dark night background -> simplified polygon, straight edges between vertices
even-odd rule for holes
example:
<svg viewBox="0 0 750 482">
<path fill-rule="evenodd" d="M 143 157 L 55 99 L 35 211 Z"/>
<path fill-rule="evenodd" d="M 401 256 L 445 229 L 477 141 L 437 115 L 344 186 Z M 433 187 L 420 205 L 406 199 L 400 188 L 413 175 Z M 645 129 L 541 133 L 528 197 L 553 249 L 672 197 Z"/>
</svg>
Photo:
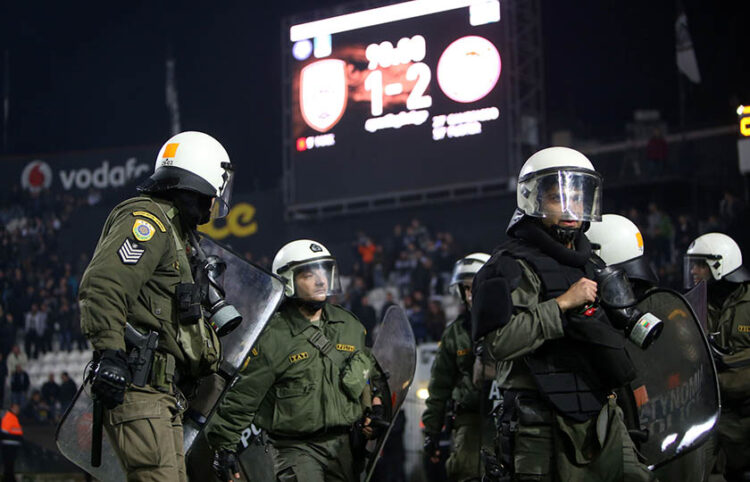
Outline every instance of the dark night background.
<svg viewBox="0 0 750 482">
<path fill-rule="evenodd" d="M 165 54 L 170 47 L 175 57 L 182 130 L 205 130 L 221 140 L 252 186 L 245 189 L 275 187 L 281 172 L 281 126 L 280 31 L 281 17 L 339 4 L 334 0 L 259 2 L 110 2 L 75 4 L 68 2 L 5 2 L 0 13 L 2 43 L 0 50 L 9 52 L 7 77 L 10 83 L 10 114 L 4 155 L 44 153 L 119 146 L 161 144 L 169 135 L 169 117 L 165 102 Z M 589 0 L 576 2 L 542 1 L 542 13 L 549 131 L 566 127 L 580 138 L 620 139 L 635 108 L 659 109 L 674 131 L 679 122 L 674 30 L 677 5 L 673 2 Z M 686 127 L 730 124 L 736 121 L 735 106 L 750 101 L 750 63 L 742 48 L 747 48 L 747 34 L 741 31 L 749 9 L 746 2 L 712 2 L 695 0 L 684 3 L 704 83 L 687 87 Z"/>
</svg>

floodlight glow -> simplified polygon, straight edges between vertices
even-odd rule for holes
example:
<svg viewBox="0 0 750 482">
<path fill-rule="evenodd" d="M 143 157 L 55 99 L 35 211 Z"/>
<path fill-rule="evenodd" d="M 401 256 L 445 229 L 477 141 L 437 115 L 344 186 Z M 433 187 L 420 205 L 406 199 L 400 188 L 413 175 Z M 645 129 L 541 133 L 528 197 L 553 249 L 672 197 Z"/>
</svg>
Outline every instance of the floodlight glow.
<svg viewBox="0 0 750 482">
<path fill-rule="evenodd" d="M 477 0 L 413 0 L 408 2 L 376 8 L 296 25 L 290 27 L 290 41 L 294 42 L 315 37 L 363 28 L 406 19 L 413 18 L 460 8 L 468 7 L 477 2 Z"/>
<path fill-rule="evenodd" d="M 421 388 L 417 390 L 416 394 L 417 398 L 421 399 L 422 400 L 426 400 L 429 396 L 429 394 L 428 389 L 424 388 Z"/>
<path fill-rule="evenodd" d="M 745 106 L 741 105 L 737 108 L 737 112 L 736 110 L 738 116 L 746 115 L 750 114 L 750 106 Z"/>
</svg>

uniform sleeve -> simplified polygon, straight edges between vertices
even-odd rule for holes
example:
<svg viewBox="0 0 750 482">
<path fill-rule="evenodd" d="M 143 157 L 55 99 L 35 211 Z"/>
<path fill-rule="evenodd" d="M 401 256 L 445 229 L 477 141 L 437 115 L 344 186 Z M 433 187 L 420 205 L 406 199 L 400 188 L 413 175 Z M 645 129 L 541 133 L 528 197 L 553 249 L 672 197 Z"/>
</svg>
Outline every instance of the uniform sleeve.
<svg viewBox="0 0 750 482">
<path fill-rule="evenodd" d="M 522 277 L 519 285 L 511 294 L 513 305 L 513 313 L 508 323 L 488 335 L 485 343 L 491 356 L 498 361 L 511 360 L 533 352 L 548 340 L 560 338 L 564 335 L 562 323 L 562 313 L 556 301 L 552 299 L 539 303 L 539 295 L 541 291 L 541 281 L 524 262 L 519 262 L 522 268 Z"/>
<path fill-rule="evenodd" d="M 113 213 L 114 218 L 106 225 L 91 261 L 83 275 L 79 291 L 79 300 L 82 330 L 96 350 L 112 349 L 117 350 L 125 350 L 124 328 L 129 307 L 135 302 L 143 285 L 149 280 L 169 246 L 171 233 L 162 231 L 153 221 L 133 215 L 131 210 L 122 210 L 118 213 Z"/>
<path fill-rule="evenodd" d="M 209 444 L 213 450 L 225 449 L 234 451 L 240 440 L 242 431 L 251 424 L 262 401 L 275 382 L 276 376 L 271 352 L 263 347 L 270 345 L 266 340 L 261 339 L 258 344 L 258 348 L 252 350 L 258 355 L 251 354 L 249 361 L 238 379 L 225 396 L 206 430 L 206 434 Z"/>
<path fill-rule="evenodd" d="M 445 416 L 446 404 L 451 399 L 453 387 L 456 385 L 459 373 L 456 357 L 456 348 L 450 336 L 453 330 L 447 329 L 442 336 L 432 368 L 428 389 L 429 395 L 426 401 L 426 409 L 421 417 L 426 433 L 435 434 L 441 432 Z"/>
<path fill-rule="evenodd" d="M 750 333 L 740 330 L 740 325 L 747 325 L 750 318 L 750 303 L 739 304 L 733 314 L 733 321 L 726 326 L 732 331 L 727 335 L 728 344 L 733 351 L 732 355 L 725 356 L 724 361 L 728 364 L 743 364 L 750 360 Z M 750 398 L 750 365 L 737 368 L 731 368 L 718 374 L 722 398 L 733 401 L 743 401 Z"/>
</svg>

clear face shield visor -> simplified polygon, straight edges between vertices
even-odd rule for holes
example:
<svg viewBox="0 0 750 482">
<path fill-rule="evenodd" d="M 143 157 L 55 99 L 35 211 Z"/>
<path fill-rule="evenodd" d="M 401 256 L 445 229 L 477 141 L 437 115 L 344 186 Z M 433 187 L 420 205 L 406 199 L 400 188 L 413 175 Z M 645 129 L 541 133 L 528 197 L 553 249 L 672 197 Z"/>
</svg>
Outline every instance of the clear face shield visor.
<svg viewBox="0 0 750 482">
<path fill-rule="evenodd" d="M 530 216 L 543 218 L 548 217 L 558 217 L 562 220 L 588 222 L 597 222 L 601 220 L 602 178 L 598 173 L 583 169 L 565 169 L 553 168 L 536 172 L 519 180 L 518 186 L 519 192 L 518 201 L 520 209 L 526 214 Z"/>
<path fill-rule="evenodd" d="M 304 262 L 291 268 L 291 274 L 294 285 L 294 297 L 305 300 L 316 301 L 323 301 L 329 296 L 341 293 L 341 288 L 338 268 L 335 260 L 330 258 Z"/>
<path fill-rule="evenodd" d="M 714 279 L 710 264 L 719 262 L 721 257 L 704 255 L 685 255 L 684 258 L 683 272 L 684 288 L 688 290 L 693 288 L 701 281 L 708 282 Z"/>
<path fill-rule="evenodd" d="M 226 162 L 221 165 L 223 166 L 225 172 L 223 176 L 224 178 L 223 183 L 219 191 L 219 195 L 213 199 L 211 209 L 211 220 L 225 217 L 228 213 L 230 209 L 234 178 L 234 172 L 231 163 Z"/>
</svg>

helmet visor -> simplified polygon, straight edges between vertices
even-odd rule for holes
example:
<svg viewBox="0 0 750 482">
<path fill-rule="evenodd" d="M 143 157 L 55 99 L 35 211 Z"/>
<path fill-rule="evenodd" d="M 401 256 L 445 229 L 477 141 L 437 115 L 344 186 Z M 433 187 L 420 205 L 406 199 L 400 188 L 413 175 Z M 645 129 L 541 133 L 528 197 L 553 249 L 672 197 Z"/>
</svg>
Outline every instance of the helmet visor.
<svg viewBox="0 0 750 482">
<path fill-rule="evenodd" d="M 325 259 L 313 260 L 294 266 L 291 270 L 292 280 L 294 284 L 294 297 L 311 301 L 323 301 L 329 296 L 336 294 L 341 293 L 341 289 L 336 261 L 330 258 Z"/>
<path fill-rule="evenodd" d="M 535 217 L 558 217 L 562 220 L 597 222 L 601 220 L 602 177 L 597 173 L 589 170 L 561 169 L 554 168 L 536 172 L 519 180 L 518 187 L 518 206 L 525 214 Z"/>
<path fill-rule="evenodd" d="M 219 190 L 218 195 L 213 202 L 211 212 L 211 219 L 224 218 L 228 213 L 231 206 L 231 197 L 233 189 L 234 173 L 230 163 L 223 163 L 222 167 L 224 167 L 225 171 L 224 180 L 222 185 Z"/>
<path fill-rule="evenodd" d="M 710 259 L 710 257 L 705 255 L 684 255 L 683 278 L 683 285 L 685 289 L 691 289 L 701 281 L 708 282 L 714 278 L 710 264 L 718 262 L 718 259 Z"/>
</svg>

